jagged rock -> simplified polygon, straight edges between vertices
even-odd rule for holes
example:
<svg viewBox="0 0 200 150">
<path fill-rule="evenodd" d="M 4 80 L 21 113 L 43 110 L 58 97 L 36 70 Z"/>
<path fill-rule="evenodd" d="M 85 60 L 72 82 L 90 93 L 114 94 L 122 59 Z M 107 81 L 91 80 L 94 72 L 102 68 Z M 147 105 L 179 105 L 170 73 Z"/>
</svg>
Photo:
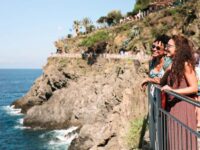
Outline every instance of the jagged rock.
<svg viewBox="0 0 200 150">
<path fill-rule="evenodd" d="M 73 126 L 79 126 L 79 136 L 72 143 L 69 149 L 72 150 L 82 150 L 86 149 L 95 150 L 111 150 L 115 149 L 116 150 L 127 149 L 127 146 L 123 139 L 128 131 L 129 125 L 127 122 L 137 115 L 145 114 L 147 109 L 147 108 L 143 106 L 147 101 L 138 87 L 140 85 L 142 78 L 137 73 L 133 63 L 122 61 L 114 62 L 116 61 L 102 61 L 91 67 L 81 61 L 82 67 L 78 66 L 79 60 L 66 63 L 66 66 L 58 71 L 60 61 L 58 57 L 57 60 L 49 60 L 48 65 L 44 68 L 44 73 L 33 86 L 29 93 L 20 100 L 16 101 L 14 104 L 22 103 L 24 105 L 16 105 L 16 107 L 21 107 L 25 109 L 26 115 L 24 119 L 24 125 L 26 126 L 48 128 L 46 129 L 67 128 Z M 51 91 L 52 96 L 45 100 L 40 98 L 42 91 L 46 94 Z M 55 81 L 61 83 L 65 82 L 68 86 L 61 86 L 61 88 L 56 87 L 52 89 L 55 85 Z M 36 99 L 30 99 L 31 97 Z"/>
<path fill-rule="evenodd" d="M 13 106 L 14 104 L 16 108 L 22 108 L 22 112 L 25 113 L 26 113 L 28 109 L 35 105 L 40 105 L 49 100 L 56 90 L 61 89 L 67 86 L 67 82 L 70 80 L 75 80 L 75 76 L 68 73 L 63 72 L 62 69 L 60 72 L 59 70 L 56 66 L 50 65 L 50 67 L 47 67 L 44 71 L 43 75 L 37 79 L 28 93 L 22 98 L 12 103 Z"/>
</svg>

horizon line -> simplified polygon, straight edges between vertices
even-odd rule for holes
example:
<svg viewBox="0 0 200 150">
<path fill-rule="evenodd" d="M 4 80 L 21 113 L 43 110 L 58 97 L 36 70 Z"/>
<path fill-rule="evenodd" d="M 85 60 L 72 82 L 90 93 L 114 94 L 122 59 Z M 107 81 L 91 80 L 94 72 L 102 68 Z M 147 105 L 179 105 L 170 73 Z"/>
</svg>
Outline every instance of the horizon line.
<svg viewBox="0 0 200 150">
<path fill-rule="evenodd" d="M 27 70 L 31 70 L 35 69 L 36 70 L 40 70 L 38 69 L 42 70 L 42 68 L 0 68 L 0 70 L 7 70 L 11 69 L 9 70 L 13 69 L 14 71 L 14 69 L 21 70 L 19 69 L 23 70 L 21 69 Z"/>
</svg>

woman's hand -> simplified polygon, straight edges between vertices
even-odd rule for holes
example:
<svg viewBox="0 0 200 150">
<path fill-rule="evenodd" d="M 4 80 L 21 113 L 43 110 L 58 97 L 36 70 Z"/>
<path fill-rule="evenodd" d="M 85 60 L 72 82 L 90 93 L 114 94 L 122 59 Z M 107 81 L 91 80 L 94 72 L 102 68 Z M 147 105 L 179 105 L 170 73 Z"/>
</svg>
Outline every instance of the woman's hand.
<svg viewBox="0 0 200 150">
<path fill-rule="evenodd" d="M 149 79 L 147 77 L 146 79 L 142 81 L 141 88 L 142 91 L 146 91 L 145 90 L 149 81 Z"/>
<path fill-rule="evenodd" d="M 168 90 L 172 91 L 173 90 L 170 86 L 166 85 L 162 87 L 161 90 L 161 91 Z"/>
</svg>

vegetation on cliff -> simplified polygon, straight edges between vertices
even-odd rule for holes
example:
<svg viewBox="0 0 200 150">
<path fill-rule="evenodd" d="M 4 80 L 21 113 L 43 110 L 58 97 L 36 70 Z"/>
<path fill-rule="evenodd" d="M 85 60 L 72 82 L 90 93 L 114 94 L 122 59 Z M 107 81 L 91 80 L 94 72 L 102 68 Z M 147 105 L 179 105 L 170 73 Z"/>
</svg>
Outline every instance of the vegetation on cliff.
<svg viewBox="0 0 200 150">
<path fill-rule="evenodd" d="M 72 38 L 66 38 L 61 40 L 67 48 L 64 50 L 69 53 L 76 53 L 82 50 L 87 50 L 91 46 L 97 45 L 105 37 L 107 45 L 105 51 L 107 53 L 119 53 L 120 48 L 122 47 L 128 51 L 132 51 L 133 54 L 137 54 L 137 53 L 142 51 L 147 54 L 149 54 L 150 45 L 154 38 L 159 34 L 166 34 L 170 35 L 175 34 L 183 34 L 191 40 L 194 44 L 196 48 L 200 47 L 199 34 L 199 9 L 198 2 L 194 3 L 189 1 L 182 5 L 171 7 L 164 8 L 151 13 L 146 16 L 141 20 L 137 20 L 129 21 L 126 23 L 118 24 L 114 26 L 110 27 L 97 29 L 91 33 Z M 140 3 L 138 0 L 138 6 Z M 146 4 L 142 4 L 143 7 Z"/>
<path fill-rule="evenodd" d="M 108 32 L 102 31 L 98 31 L 100 32 L 97 32 L 91 36 L 88 37 L 82 40 L 82 43 L 81 41 L 80 46 L 82 46 L 89 47 L 94 46 L 95 43 L 100 42 L 106 41 L 109 39 L 109 35 Z"/>
<path fill-rule="evenodd" d="M 149 5 L 150 1 L 151 0 L 137 0 L 135 6 L 134 5 L 134 10 L 132 11 L 137 11 L 141 10 L 145 8 Z"/>
</svg>

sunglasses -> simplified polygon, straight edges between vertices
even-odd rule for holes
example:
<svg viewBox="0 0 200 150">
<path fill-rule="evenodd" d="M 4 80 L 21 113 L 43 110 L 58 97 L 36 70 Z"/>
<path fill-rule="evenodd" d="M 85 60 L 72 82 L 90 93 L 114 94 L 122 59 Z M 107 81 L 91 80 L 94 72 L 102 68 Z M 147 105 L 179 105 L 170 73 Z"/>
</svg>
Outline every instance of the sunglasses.
<svg viewBox="0 0 200 150">
<path fill-rule="evenodd" d="M 156 50 L 160 50 L 162 49 L 158 46 L 152 45 L 152 49 L 156 48 Z"/>
</svg>

